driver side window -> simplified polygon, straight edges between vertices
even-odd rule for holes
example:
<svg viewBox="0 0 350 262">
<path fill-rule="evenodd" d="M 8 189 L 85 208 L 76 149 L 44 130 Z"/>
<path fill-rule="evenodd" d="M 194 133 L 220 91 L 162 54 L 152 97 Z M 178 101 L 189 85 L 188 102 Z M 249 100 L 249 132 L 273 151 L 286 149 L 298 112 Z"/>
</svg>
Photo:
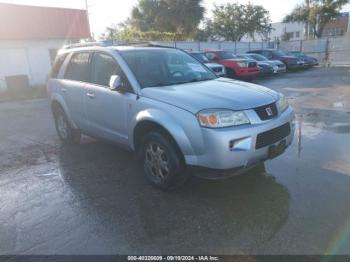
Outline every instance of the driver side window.
<svg viewBox="0 0 350 262">
<path fill-rule="evenodd" d="M 121 78 L 121 83 L 123 87 L 129 90 L 132 90 L 130 85 L 126 77 L 121 68 L 117 63 L 113 57 L 107 54 L 103 53 L 95 53 L 93 56 L 91 70 L 91 83 L 107 87 L 109 86 L 110 77 L 113 75 L 119 75 Z"/>
<path fill-rule="evenodd" d="M 272 53 L 268 51 L 264 51 L 263 54 L 266 58 L 271 59 L 272 57 Z"/>
<path fill-rule="evenodd" d="M 206 53 L 207 58 L 210 60 L 214 60 L 216 57 L 217 56 L 213 53 Z"/>
</svg>

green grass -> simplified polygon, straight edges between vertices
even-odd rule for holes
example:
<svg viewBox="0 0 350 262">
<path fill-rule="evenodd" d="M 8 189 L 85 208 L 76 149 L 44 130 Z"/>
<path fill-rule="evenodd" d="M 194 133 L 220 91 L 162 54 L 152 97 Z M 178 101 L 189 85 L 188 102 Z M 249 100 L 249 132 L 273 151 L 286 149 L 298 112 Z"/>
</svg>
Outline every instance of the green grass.
<svg viewBox="0 0 350 262">
<path fill-rule="evenodd" d="M 33 86 L 27 89 L 17 90 L 12 90 L 0 91 L 0 102 L 7 101 L 25 100 L 39 98 L 47 97 L 47 95 L 46 86 L 42 85 L 38 86 Z"/>
</svg>

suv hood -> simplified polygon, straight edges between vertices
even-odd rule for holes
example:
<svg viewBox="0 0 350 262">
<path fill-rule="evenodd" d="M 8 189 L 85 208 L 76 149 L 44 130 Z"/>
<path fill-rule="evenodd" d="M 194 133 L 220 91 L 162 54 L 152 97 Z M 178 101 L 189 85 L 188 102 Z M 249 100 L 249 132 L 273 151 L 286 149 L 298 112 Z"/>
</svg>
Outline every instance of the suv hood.
<svg viewBox="0 0 350 262">
<path fill-rule="evenodd" d="M 278 65 L 285 64 L 279 60 L 269 60 L 269 62 L 273 62 L 271 63 Z"/>
<path fill-rule="evenodd" d="M 206 66 L 210 68 L 216 68 L 218 67 L 222 68 L 223 66 L 223 65 L 216 63 L 205 63 Z"/>
<path fill-rule="evenodd" d="M 223 59 L 227 61 L 241 62 L 245 62 L 250 61 L 248 59 L 238 58 L 233 58 L 229 59 Z"/>
<path fill-rule="evenodd" d="M 142 96 L 176 106 L 191 112 L 195 114 L 204 109 L 211 109 L 215 108 L 237 110 L 250 109 L 275 102 L 278 98 L 278 93 L 267 88 L 253 84 L 224 78 L 220 78 L 206 81 L 158 87 L 150 87 L 142 89 Z"/>
<path fill-rule="evenodd" d="M 299 60 L 299 59 L 293 56 L 281 56 L 282 59 L 293 61 L 294 59 L 295 61 Z"/>
</svg>

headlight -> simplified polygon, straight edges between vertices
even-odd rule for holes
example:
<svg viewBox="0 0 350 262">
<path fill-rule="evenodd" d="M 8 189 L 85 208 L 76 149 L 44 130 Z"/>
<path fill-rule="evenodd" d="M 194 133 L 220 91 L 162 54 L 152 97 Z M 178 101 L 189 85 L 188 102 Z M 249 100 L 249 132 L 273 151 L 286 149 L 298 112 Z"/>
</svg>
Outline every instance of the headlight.
<svg viewBox="0 0 350 262">
<path fill-rule="evenodd" d="M 288 108 L 289 104 L 287 98 L 282 94 L 280 94 L 280 97 L 278 101 L 277 100 L 277 105 L 279 112 L 283 112 Z"/>
<path fill-rule="evenodd" d="M 240 61 L 242 62 L 237 62 L 238 66 L 241 67 L 248 67 L 248 63 L 246 62 Z"/>
<path fill-rule="evenodd" d="M 198 120 L 200 124 L 202 127 L 217 128 L 236 126 L 245 124 L 249 124 L 250 122 L 246 115 L 243 111 L 221 110 L 203 110 L 197 114 Z"/>
</svg>

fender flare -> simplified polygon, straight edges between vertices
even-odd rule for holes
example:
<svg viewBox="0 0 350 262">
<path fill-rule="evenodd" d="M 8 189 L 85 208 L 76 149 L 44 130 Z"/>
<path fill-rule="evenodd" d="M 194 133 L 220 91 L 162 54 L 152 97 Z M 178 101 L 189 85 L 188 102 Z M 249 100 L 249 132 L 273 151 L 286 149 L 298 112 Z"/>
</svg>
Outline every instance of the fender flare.
<svg viewBox="0 0 350 262">
<path fill-rule="evenodd" d="M 189 155 L 194 155 L 193 147 L 186 133 L 179 123 L 177 122 L 175 118 L 163 111 L 156 109 L 147 109 L 142 111 L 141 111 L 136 115 L 133 118 L 131 122 L 129 136 L 131 146 L 134 151 L 135 149 L 134 136 L 134 132 L 137 125 L 143 122 L 148 121 L 152 122 L 159 125 L 163 128 L 170 134 L 177 144 L 184 156 Z"/>
</svg>

